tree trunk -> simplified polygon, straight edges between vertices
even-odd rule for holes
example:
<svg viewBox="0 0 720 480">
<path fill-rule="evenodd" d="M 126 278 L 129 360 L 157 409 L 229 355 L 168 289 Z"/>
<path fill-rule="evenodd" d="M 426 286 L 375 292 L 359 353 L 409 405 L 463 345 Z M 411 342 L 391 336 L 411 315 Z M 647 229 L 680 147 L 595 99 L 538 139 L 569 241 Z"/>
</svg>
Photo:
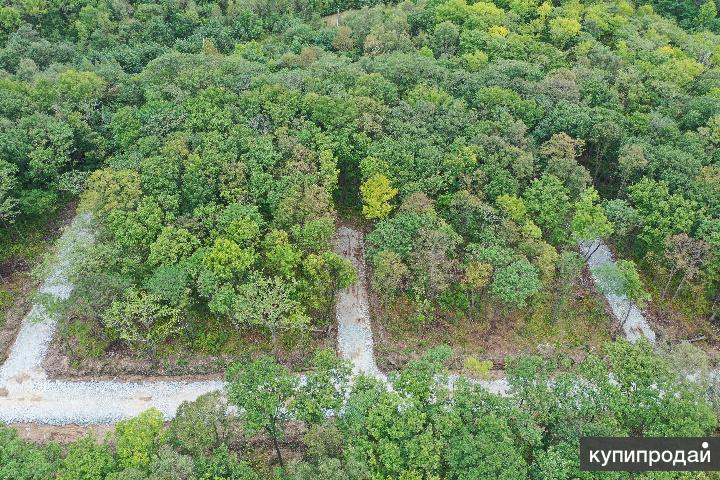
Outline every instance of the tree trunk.
<svg viewBox="0 0 720 480">
<path fill-rule="evenodd" d="M 276 361 L 277 359 L 278 361 L 278 348 L 277 329 L 275 328 L 271 328 L 272 343 L 273 355 Z"/>
<path fill-rule="evenodd" d="M 561 308 L 565 305 L 566 299 L 569 293 L 568 289 L 563 286 L 562 288 L 556 288 L 556 295 L 555 299 L 553 303 L 551 315 L 551 323 L 556 324 L 558 319 Z"/>
<path fill-rule="evenodd" d="M 627 182 L 627 178 L 623 177 L 621 178 L 621 182 L 619 186 L 617 194 L 618 194 L 618 198 L 621 198 L 625 196 L 624 194 L 624 190 Z"/>
<path fill-rule="evenodd" d="M 271 434 L 276 452 L 278 459 L 278 461 L 281 467 L 284 468 L 284 463 L 277 438 L 275 435 Z"/>
<path fill-rule="evenodd" d="M 598 238 L 595 248 L 586 256 L 584 256 L 584 260 L 587 262 L 594 254 L 600 248 L 601 242 Z"/>
<path fill-rule="evenodd" d="M 709 322 L 713 322 L 716 320 L 717 316 L 717 308 L 718 304 L 720 301 L 720 291 L 718 291 L 718 292 L 715 296 L 715 297 L 711 306 L 711 315 L 709 319 Z"/>
<path fill-rule="evenodd" d="M 593 175 L 593 183 L 596 184 L 597 182 L 597 177 L 598 177 L 601 165 L 600 160 L 599 158 L 596 158 L 596 163 Z"/>
<path fill-rule="evenodd" d="M 492 324 L 494 324 L 498 322 L 500 315 L 500 308 L 496 303 L 493 307 L 493 313 L 492 320 Z"/>
<path fill-rule="evenodd" d="M 629 304 L 624 317 L 621 323 L 621 327 L 625 328 L 624 327 L 625 323 L 626 323 L 630 313 L 632 309 L 632 304 L 630 300 L 629 303 Z"/>
<path fill-rule="evenodd" d="M 674 301 L 680 290 L 686 281 L 687 277 L 687 275 L 684 275 L 678 285 L 671 299 L 671 301 Z"/>
<path fill-rule="evenodd" d="M 602 164 L 601 160 L 604 155 L 604 148 L 601 148 L 599 141 L 596 146 L 595 159 L 595 164 L 596 162 L 595 169 L 593 175 L 593 183 L 597 184 L 597 180 Z"/>
<path fill-rule="evenodd" d="M 561 303 L 562 303 L 561 296 L 557 295 L 555 300 L 553 303 L 552 311 L 551 316 L 551 323 L 554 324 L 557 322 L 558 317 Z"/>
<path fill-rule="evenodd" d="M 666 284 L 662 291 L 661 296 L 662 299 L 665 299 L 668 290 L 674 276 L 677 271 L 677 268 L 673 268 L 671 271 L 670 275 Z"/>
<path fill-rule="evenodd" d="M 153 345 L 151 344 L 147 346 L 147 353 L 153 367 L 157 365 L 157 348 Z"/>
</svg>

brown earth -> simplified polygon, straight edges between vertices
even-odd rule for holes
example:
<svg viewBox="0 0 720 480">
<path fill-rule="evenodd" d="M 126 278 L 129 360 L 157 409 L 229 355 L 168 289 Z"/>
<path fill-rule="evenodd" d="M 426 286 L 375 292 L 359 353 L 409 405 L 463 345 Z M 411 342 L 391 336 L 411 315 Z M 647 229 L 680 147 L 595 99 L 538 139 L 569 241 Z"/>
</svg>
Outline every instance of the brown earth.
<svg viewBox="0 0 720 480">
<path fill-rule="evenodd" d="M 43 253 L 36 258 L 27 258 L 16 256 L 12 256 L 0 264 L 0 294 L 4 292 L 12 297 L 10 305 L 0 310 L 0 365 L 4 362 L 19 330 L 22 321 L 32 306 L 32 296 L 39 285 L 39 281 L 34 278 L 31 272 L 32 268 L 41 263 L 54 242 L 60 235 L 64 227 L 69 224 L 75 214 L 77 202 L 73 201 L 67 205 L 47 224 L 43 239 Z"/>
<path fill-rule="evenodd" d="M 60 426 L 32 423 L 20 423 L 8 425 L 16 430 L 21 438 L 30 442 L 44 444 L 52 442 L 63 444 L 67 444 L 75 441 L 82 437 L 89 435 L 93 435 L 99 440 L 104 439 L 107 434 L 113 432 L 115 426 L 109 425 L 68 425 Z"/>
<path fill-rule="evenodd" d="M 129 381 L 160 379 L 160 377 L 172 377 L 179 380 L 197 380 L 222 378 L 228 365 L 246 358 L 270 353 L 267 338 L 258 332 L 244 332 L 233 339 L 233 345 L 224 350 L 235 350 L 238 354 L 227 354 L 211 355 L 194 352 L 184 349 L 175 349 L 179 352 L 162 355 L 157 362 L 153 362 L 141 353 L 135 352 L 118 342 L 111 343 L 104 355 L 98 358 L 86 357 L 79 359 L 73 355 L 74 339 L 68 339 L 59 334 L 55 334 L 43 363 L 43 367 L 50 378 L 60 378 L 77 380 L 94 379 L 111 379 Z M 315 333 L 307 344 L 297 347 L 281 348 L 278 354 L 279 362 L 294 371 L 306 370 L 315 348 L 329 348 L 334 350 L 336 346 L 336 330 L 332 328 L 325 333 Z"/>
<path fill-rule="evenodd" d="M 0 364 L 4 363 L 14 342 L 23 319 L 30 310 L 32 303 L 30 299 L 32 292 L 37 288 L 37 282 L 33 281 L 28 272 L 21 272 L 17 271 L 10 275 L 2 285 L 2 289 L 13 296 L 13 301 L 7 308 L 0 312 L 4 320 L 1 325 L 0 330 Z"/>
<path fill-rule="evenodd" d="M 455 373 L 469 374 L 462 367 L 467 357 L 493 361 L 493 367 L 489 377 L 496 378 L 503 376 L 506 359 L 531 354 L 551 358 L 561 354 L 579 360 L 590 352 L 599 351 L 603 343 L 617 337 L 621 333 L 619 324 L 613 318 L 603 296 L 598 293 L 586 269 L 574 289 L 571 300 L 556 324 L 548 324 L 541 317 L 548 312 L 526 310 L 504 315 L 496 315 L 491 308 L 485 308 L 471 318 L 438 318 L 428 324 L 413 325 L 407 320 L 391 320 L 391 316 L 407 316 L 410 312 L 404 312 L 401 306 L 388 313 L 381 306 L 375 293 L 371 291 L 371 304 L 377 365 L 384 372 L 400 369 L 409 361 L 418 357 L 429 348 L 443 344 L 451 346 L 453 351 L 449 367 Z"/>
</svg>

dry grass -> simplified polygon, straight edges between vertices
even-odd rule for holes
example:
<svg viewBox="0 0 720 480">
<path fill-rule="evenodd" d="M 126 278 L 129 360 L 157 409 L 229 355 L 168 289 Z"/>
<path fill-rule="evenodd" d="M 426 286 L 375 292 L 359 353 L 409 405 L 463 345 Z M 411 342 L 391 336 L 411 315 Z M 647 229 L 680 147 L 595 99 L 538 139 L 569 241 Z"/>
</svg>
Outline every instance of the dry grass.
<svg viewBox="0 0 720 480">
<path fill-rule="evenodd" d="M 493 309 L 483 305 L 471 316 L 453 319 L 438 319 L 428 324 L 413 324 L 409 322 L 407 312 L 400 306 L 389 312 L 382 312 L 376 308 L 373 327 L 378 365 L 384 371 L 399 369 L 408 361 L 419 356 L 428 349 L 443 344 L 451 346 L 453 350 L 451 369 L 460 371 L 467 357 L 493 361 L 496 369 L 504 367 L 505 358 L 538 353 L 546 354 L 554 352 L 574 356 L 597 350 L 614 336 L 618 325 L 607 312 L 603 298 L 591 289 L 578 286 L 572 297 L 555 322 L 551 320 L 550 299 L 540 299 L 534 308 L 495 316 Z"/>
</svg>

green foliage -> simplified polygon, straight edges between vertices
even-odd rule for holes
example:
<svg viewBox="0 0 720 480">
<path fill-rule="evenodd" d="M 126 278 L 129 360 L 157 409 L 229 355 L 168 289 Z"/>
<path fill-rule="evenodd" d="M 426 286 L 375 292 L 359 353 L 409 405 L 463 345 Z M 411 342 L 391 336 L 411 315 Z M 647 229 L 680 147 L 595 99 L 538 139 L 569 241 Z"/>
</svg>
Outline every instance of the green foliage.
<svg viewBox="0 0 720 480">
<path fill-rule="evenodd" d="M 448 478 L 457 479 L 494 478 L 507 480 L 527 477 L 528 466 L 513 439 L 513 431 L 506 421 L 492 416 L 477 417 L 475 428 L 469 428 L 461 434 L 453 438 L 448 450 Z"/>
<path fill-rule="evenodd" d="M 252 282 L 243 285 L 239 288 L 233 304 L 233 320 L 239 325 L 248 325 L 263 329 L 270 332 L 273 342 L 274 353 L 277 354 L 277 348 L 278 336 L 281 331 L 295 329 L 300 330 L 309 323 L 309 319 L 302 310 L 298 301 L 293 298 L 293 285 L 289 284 L 278 277 L 265 278 L 257 275 Z"/>
<path fill-rule="evenodd" d="M 204 455 L 209 455 L 216 449 L 229 440 L 231 425 L 231 420 L 227 414 L 227 403 L 218 392 L 204 394 L 192 402 L 183 402 L 178 408 L 175 416 L 171 422 L 167 432 L 168 441 L 181 451 L 196 457 Z"/>
<path fill-rule="evenodd" d="M 274 442 L 279 462 L 283 462 L 277 441 L 284 435 L 284 427 L 293 414 L 292 406 L 297 386 L 297 379 L 284 367 L 280 365 L 270 357 L 263 356 L 246 364 L 234 364 L 227 370 L 227 378 L 228 384 L 226 388 L 229 400 L 234 405 L 242 412 L 242 424 L 246 432 L 251 435 L 265 432 Z"/>
<path fill-rule="evenodd" d="M 52 444 L 46 447 L 37 447 L 20 439 L 14 429 L 0 424 L 0 478 L 18 480 L 43 480 L 49 478 L 56 470 L 58 464 L 59 448 Z"/>
<path fill-rule="evenodd" d="M 98 241 L 81 277 L 122 279 L 125 289 L 112 291 L 88 280 L 73 293 L 72 304 L 93 304 L 88 316 L 98 325 L 128 287 L 155 298 L 184 318 L 231 322 L 247 289 L 278 276 L 286 284 L 295 322 L 303 332 L 326 326 L 334 293 L 351 279 L 348 268 L 329 255 L 338 201 L 344 213 L 358 211 L 375 224 L 368 236 L 375 285 L 389 310 L 406 304 L 414 315 L 437 318 L 467 315 L 481 302 L 497 303 L 489 286 L 466 288 L 464 266 L 483 261 L 467 257 L 469 243 L 511 249 L 514 259 L 492 273 L 524 256 L 550 286 L 556 256 L 537 237 L 558 248 L 599 237 L 619 241 L 620 254 L 649 267 L 648 254 L 661 255 L 666 237 L 683 232 L 699 240 L 718 216 L 717 162 L 718 158 L 718 23 L 716 2 L 652 0 L 651 6 L 582 1 L 559 4 L 529 0 L 511 0 L 498 3 L 455 0 L 382 6 L 375 0 L 258 2 L 198 2 L 172 6 L 109 7 L 80 1 L 65 9 L 45 1 L 0 8 L 0 68 L 7 73 L 0 82 L 0 226 L 22 223 L 53 210 L 57 203 L 82 192 L 82 207 L 94 213 Z M 708 307 L 717 293 L 718 279 L 706 268 L 692 280 L 694 289 L 711 282 L 699 304 Z M 316 19 L 349 8 L 339 25 Z"/>
<path fill-rule="evenodd" d="M 523 479 L 582 478 L 578 458 L 579 439 L 584 436 L 708 436 L 717 428 L 717 416 L 707 398 L 710 377 L 688 380 L 686 367 L 694 369 L 709 365 L 706 354 L 682 348 L 670 355 L 660 354 L 645 340 L 632 344 L 623 340 L 607 344 L 601 356 L 590 354 L 574 364 L 560 357 L 559 362 L 536 356 L 519 357 L 506 362 L 510 396 L 497 396 L 475 382 L 459 376 L 448 389 L 449 376 L 445 366 L 452 354 L 448 347 L 435 348 L 390 376 L 395 388 L 390 389 L 376 379 L 360 376 L 350 379 L 347 366 L 328 351 L 319 351 L 306 385 L 267 356 L 228 369 L 227 399 L 237 408 L 246 436 L 229 435 L 227 427 L 236 417 L 221 400 L 220 392 L 205 395 L 195 402 L 183 404 L 169 428 L 164 426 L 160 412 L 151 410 L 115 426 L 115 449 L 88 436 L 71 443 L 65 451 L 54 445 L 40 447 L 20 440 L 12 429 L 0 426 L 0 472 L 2 478 L 34 479 L 49 478 L 166 480 L 257 480 L 269 477 L 267 465 L 253 455 L 254 470 L 235 447 L 262 432 L 273 440 L 281 466 L 275 473 L 294 480 L 325 479 L 361 480 L 371 478 Z M 303 447 L 297 450 L 290 465 L 283 465 L 279 443 L 291 419 L 304 428 Z M 689 355 L 693 358 L 678 365 L 677 359 Z M 322 415 L 325 408 L 335 411 L 333 415 Z"/>
<path fill-rule="evenodd" d="M 618 260 L 617 262 L 599 267 L 597 271 L 599 288 L 606 294 L 624 296 L 642 307 L 646 301 L 651 298 L 645 289 L 636 266 L 634 262 L 625 260 Z"/>
<path fill-rule="evenodd" d="M 115 301 L 105 313 L 103 319 L 105 326 L 115 334 L 118 338 L 144 350 L 154 359 L 157 348 L 162 342 L 178 333 L 180 329 L 181 316 L 178 310 L 163 304 L 160 295 L 129 290 L 122 301 Z"/>
<path fill-rule="evenodd" d="M 220 325 L 266 332 L 277 346 L 280 332 L 318 330 L 329 324 L 335 292 L 357 280 L 351 265 L 331 251 L 337 203 L 370 219 L 367 247 L 373 285 L 387 314 L 446 321 L 491 307 L 523 308 L 542 317 L 549 297 L 556 319 L 578 278 L 580 262 L 571 250 L 578 241 L 609 238 L 622 259 L 607 276 L 608 289 L 642 303 L 648 299 L 635 264 L 653 274 L 675 237 L 705 242 L 713 254 L 720 244 L 720 99 L 717 2 L 656 0 L 638 8 L 627 2 L 434 1 L 382 6 L 376 0 L 131 3 L 15 1 L 0 7 L 0 225 L 3 230 L 3 261 L 16 249 L 4 240 L 82 192 L 81 207 L 93 214 L 96 241 L 71 279 L 77 287 L 67 303 L 85 314 L 75 337 L 116 338 L 153 356 L 169 340 L 179 341 L 185 320 L 209 337 Z M 591 356 L 575 368 L 555 368 L 536 358 L 521 360 L 509 376 L 516 399 L 499 399 L 466 385 L 450 392 L 436 385 L 445 352 L 437 352 L 398 374 L 398 391 L 388 391 L 368 378 L 356 380 L 342 414 L 338 400 L 348 392 L 330 387 L 347 369 L 321 353 L 303 391 L 282 367 L 265 358 L 230 371 L 230 401 L 246 409 L 242 418 L 248 433 L 265 432 L 277 441 L 290 411 L 330 432 L 322 411 L 330 408 L 342 438 L 298 463 L 290 478 L 582 478 L 576 460 L 578 435 L 697 435 L 711 433 L 716 421 L 699 394 L 643 346 L 609 346 L 607 362 Z M 61 461 L 56 448 L 32 448 L 3 430 L 0 451 L 0 478 L 40 478 L 107 473 L 109 478 L 254 478 L 250 468 L 226 448 L 219 405 L 204 401 L 184 408 L 168 433 L 177 451 L 163 445 L 161 419 L 150 414 L 118 425 L 117 472 L 111 472 L 105 447 L 81 441 Z M 699 313 L 712 313 L 720 284 L 717 255 L 708 255 L 684 280 L 697 293 Z M 352 8 L 338 28 L 316 18 Z M 577 397 L 578 385 L 595 385 L 593 395 Z"/>
<path fill-rule="evenodd" d="M 227 446 L 223 445 L 213 451 L 215 452 L 209 457 L 196 457 L 195 462 L 198 480 L 215 480 L 219 479 L 236 480 L 259 480 L 260 476 L 249 466 L 247 462 L 239 460 L 237 454 L 228 450 Z"/>
<path fill-rule="evenodd" d="M 363 215 L 369 220 L 386 218 L 392 209 L 390 202 L 398 193 L 397 189 L 393 188 L 389 179 L 383 175 L 378 174 L 371 177 L 363 183 L 360 189 L 363 200 Z"/>
<path fill-rule="evenodd" d="M 117 423 L 115 429 L 115 446 L 118 465 L 123 468 L 137 468 L 146 471 L 164 441 L 165 433 L 163 429 L 163 416 L 157 409 L 149 409 L 135 418 Z"/>
<path fill-rule="evenodd" d="M 497 269 L 489 289 L 490 293 L 506 305 L 516 308 L 522 308 L 525 304 L 527 299 L 539 291 L 541 285 L 537 270 L 534 266 L 524 259 L 520 259 L 507 266 Z"/>
<path fill-rule="evenodd" d="M 695 220 L 697 213 L 696 206 L 694 202 L 683 197 L 679 194 L 671 194 L 667 184 L 663 182 L 657 182 L 651 179 L 645 178 L 629 188 L 629 195 L 633 205 L 639 213 L 641 218 L 641 225 L 638 237 L 641 241 L 644 248 L 658 252 L 662 251 L 664 239 L 671 234 L 689 232 Z"/>
<path fill-rule="evenodd" d="M 565 226 L 570 209 L 569 194 L 567 190 L 555 175 L 545 175 L 538 179 L 534 180 L 524 195 L 525 203 L 536 224 L 541 227 L 551 242 L 556 243 L 562 243 L 566 241 L 566 231 Z"/>
<path fill-rule="evenodd" d="M 73 443 L 69 448 L 66 455 L 63 460 L 57 478 L 63 480 L 104 480 L 106 475 L 114 469 L 115 463 L 111 449 L 107 444 L 98 444 L 97 439 L 91 436 L 87 436 L 80 439 Z"/>
<path fill-rule="evenodd" d="M 618 342 L 608 346 L 611 366 L 619 382 L 620 398 L 618 404 L 618 413 L 622 423 L 631 432 L 645 436 L 685 436 L 700 435 L 715 428 L 717 421 L 716 415 L 705 400 L 698 401 L 699 386 L 681 378 L 666 361 L 659 359 L 648 342 L 640 341 L 636 346 L 625 342 Z"/>
<path fill-rule="evenodd" d="M 157 455 L 153 460 L 149 467 L 150 473 L 147 480 L 192 480 L 196 478 L 194 472 L 194 463 L 192 457 L 180 454 L 175 451 L 168 445 L 162 445 L 158 451 Z"/>
<path fill-rule="evenodd" d="M 319 350 L 315 355 L 312 371 L 307 373 L 304 382 L 301 386 L 294 407 L 297 412 L 297 416 L 309 424 L 318 424 L 323 422 L 328 414 L 339 415 L 347 394 L 347 388 L 352 372 L 352 368 L 348 361 L 337 358 L 333 351 L 325 350 Z"/>
<path fill-rule="evenodd" d="M 493 361 L 481 361 L 474 357 L 467 357 L 463 364 L 465 370 L 470 374 L 478 378 L 485 380 L 489 378 L 490 371 L 493 366 Z"/>
<path fill-rule="evenodd" d="M 613 226 L 607 218 L 603 209 L 599 204 L 599 196 L 596 190 L 592 187 L 585 190 L 576 204 L 570 226 L 572 238 L 575 242 L 584 242 L 604 239 L 610 236 L 613 232 Z"/>
</svg>

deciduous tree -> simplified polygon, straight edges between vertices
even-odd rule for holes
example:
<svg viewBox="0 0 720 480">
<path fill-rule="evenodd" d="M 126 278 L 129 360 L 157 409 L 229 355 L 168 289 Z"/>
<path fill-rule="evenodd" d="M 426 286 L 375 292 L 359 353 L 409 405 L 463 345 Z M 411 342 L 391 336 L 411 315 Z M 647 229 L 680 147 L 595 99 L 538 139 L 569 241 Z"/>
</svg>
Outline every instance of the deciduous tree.
<svg viewBox="0 0 720 480">
<path fill-rule="evenodd" d="M 242 413 L 242 423 L 248 434 L 254 435 L 262 432 L 269 436 L 273 442 L 279 463 L 284 466 L 279 441 L 284 434 L 284 427 L 293 414 L 293 402 L 297 386 L 297 379 L 284 367 L 280 365 L 270 357 L 264 356 L 245 364 L 233 364 L 227 371 L 228 384 L 226 388 L 230 402 L 239 408 Z"/>
</svg>

